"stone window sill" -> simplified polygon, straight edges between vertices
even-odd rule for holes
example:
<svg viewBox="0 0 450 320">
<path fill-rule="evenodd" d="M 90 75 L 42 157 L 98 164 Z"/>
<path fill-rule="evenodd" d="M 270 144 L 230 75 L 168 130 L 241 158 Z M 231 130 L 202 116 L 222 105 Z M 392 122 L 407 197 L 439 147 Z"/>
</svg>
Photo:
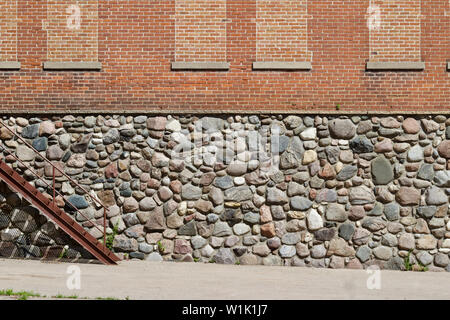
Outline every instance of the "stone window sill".
<svg viewBox="0 0 450 320">
<path fill-rule="evenodd" d="M 4 62 L 0 62 L 0 70 L 20 70 L 21 66 L 21 64 L 20 62 L 10 61 L 6 61 Z"/>
<path fill-rule="evenodd" d="M 447 71 L 450 71 L 450 62 L 447 62 Z"/>
<path fill-rule="evenodd" d="M 366 70 L 369 71 L 423 71 L 425 68 L 425 63 L 423 62 L 369 62 L 371 61 L 367 62 Z"/>
<path fill-rule="evenodd" d="M 228 71 L 229 69 L 229 63 L 225 62 L 172 62 L 171 65 L 171 69 L 174 71 Z"/>
<path fill-rule="evenodd" d="M 60 62 L 46 61 L 48 62 L 44 62 L 43 68 L 44 70 L 57 71 L 85 71 L 83 70 L 92 71 L 100 71 L 102 68 L 102 64 L 99 62 Z"/>
<path fill-rule="evenodd" d="M 255 61 L 257 62 L 253 62 L 253 70 L 279 71 L 296 71 L 301 70 L 308 71 L 312 69 L 311 63 L 309 62 L 267 62 Z"/>
</svg>

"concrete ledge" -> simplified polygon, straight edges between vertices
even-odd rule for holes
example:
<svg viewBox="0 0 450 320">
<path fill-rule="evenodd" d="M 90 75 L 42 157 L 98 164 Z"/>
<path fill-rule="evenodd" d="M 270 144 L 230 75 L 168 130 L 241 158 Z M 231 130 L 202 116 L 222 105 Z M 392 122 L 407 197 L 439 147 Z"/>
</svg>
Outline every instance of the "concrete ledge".
<svg viewBox="0 0 450 320">
<path fill-rule="evenodd" d="M 447 62 L 447 71 L 450 71 L 450 62 Z"/>
<path fill-rule="evenodd" d="M 5 62 L 0 62 L 0 70 L 18 70 L 21 68 L 21 64 L 20 62 L 12 61 L 3 61 Z"/>
<path fill-rule="evenodd" d="M 369 62 L 371 61 L 367 62 L 366 70 L 373 71 L 382 71 L 386 70 L 399 71 L 421 71 L 425 69 L 425 63 L 423 62 Z"/>
<path fill-rule="evenodd" d="M 58 62 L 46 61 L 48 62 L 44 62 L 43 69 L 46 70 L 91 70 L 98 71 L 102 69 L 102 64 L 99 62 Z"/>
<path fill-rule="evenodd" d="M 253 62 L 253 70 L 310 70 L 313 68 L 312 67 L 310 62 L 262 62 L 256 61 L 258 62 Z"/>
<path fill-rule="evenodd" d="M 225 62 L 172 62 L 171 65 L 171 69 L 174 70 L 208 70 L 225 71 L 229 70 L 229 63 Z"/>
</svg>

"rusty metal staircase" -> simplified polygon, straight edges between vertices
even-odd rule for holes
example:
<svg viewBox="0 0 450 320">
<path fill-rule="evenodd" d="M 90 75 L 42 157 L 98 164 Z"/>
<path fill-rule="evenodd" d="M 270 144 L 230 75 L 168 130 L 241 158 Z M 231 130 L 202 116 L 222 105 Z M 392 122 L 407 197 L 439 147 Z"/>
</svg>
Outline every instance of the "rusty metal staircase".
<svg viewBox="0 0 450 320">
<path fill-rule="evenodd" d="M 28 182 L 16 171 L 0 159 L 0 179 L 4 181 L 12 190 L 19 193 L 32 204 L 61 228 L 66 233 L 96 258 L 105 264 L 112 265 L 116 264 L 120 259 L 111 251 L 106 246 L 106 212 L 108 209 L 97 199 L 89 194 L 84 188 L 74 181 L 61 170 L 43 156 L 27 142 L 9 128 L 0 120 L 0 124 L 10 131 L 17 139 L 21 141 L 36 153 L 53 167 L 53 184 L 51 185 L 44 180 L 31 168 L 17 157 L 4 146 L 0 146 L 1 150 L 5 152 L 32 172 L 35 176 L 46 184 L 53 192 L 53 201 L 38 190 Z M 104 208 L 103 227 L 102 231 L 95 225 L 93 226 L 103 232 L 103 243 L 98 240 L 87 231 L 68 214 L 56 205 L 55 196 L 57 194 L 64 198 L 59 192 L 55 190 L 55 171 L 57 170 L 87 194 L 94 201 Z M 68 201 L 65 203 L 83 216 L 85 215 Z"/>
</svg>

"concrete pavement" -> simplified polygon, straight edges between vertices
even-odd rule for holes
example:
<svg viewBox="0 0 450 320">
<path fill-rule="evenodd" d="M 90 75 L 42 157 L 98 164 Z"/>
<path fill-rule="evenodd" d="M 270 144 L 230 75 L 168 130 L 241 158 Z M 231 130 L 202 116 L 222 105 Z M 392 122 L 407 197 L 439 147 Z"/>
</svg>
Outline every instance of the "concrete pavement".
<svg viewBox="0 0 450 320">
<path fill-rule="evenodd" d="M 0 259 L 0 290 L 8 289 L 32 291 L 49 296 L 59 294 L 93 298 L 104 297 L 139 299 L 213 299 L 254 299 L 258 300 L 273 299 L 444 299 L 450 299 L 450 272 L 418 272 L 382 271 L 369 273 L 365 270 L 343 270 L 282 267 L 228 265 L 192 263 L 128 261 L 122 262 L 117 266 L 108 266 L 98 265 Z M 76 285 L 77 266 L 81 272 L 80 277 L 81 289 L 70 290 L 66 285 L 70 276 L 69 284 Z"/>
</svg>

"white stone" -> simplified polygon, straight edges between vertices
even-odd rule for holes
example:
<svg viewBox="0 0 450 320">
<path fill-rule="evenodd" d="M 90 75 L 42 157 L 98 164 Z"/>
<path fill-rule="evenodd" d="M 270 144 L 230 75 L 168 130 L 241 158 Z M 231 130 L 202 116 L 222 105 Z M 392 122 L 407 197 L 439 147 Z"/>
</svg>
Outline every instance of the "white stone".
<svg viewBox="0 0 450 320">
<path fill-rule="evenodd" d="M 311 209 L 307 216 L 308 228 L 308 229 L 313 231 L 316 230 L 317 230 L 323 227 L 323 220 L 322 218 L 315 209 Z"/>
<path fill-rule="evenodd" d="M 210 257 L 214 254 L 214 250 L 209 244 L 207 245 L 201 249 L 201 254 L 206 257 Z"/>
<path fill-rule="evenodd" d="M 233 226 L 233 230 L 236 235 L 242 235 L 248 233 L 250 231 L 250 227 L 246 224 L 242 223 L 239 223 Z"/>
<path fill-rule="evenodd" d="M 234 184 L 238 186 L 245 184 L 245 178 L 243 177 L 235 177 L 234 180 Z"/>
<path fill-rule="evenodd" d="M 450 248 L 450 239 L 445 239 L 442 244 L 442 248 Z"/>
<path fill-rule="evenodd" d="M 308 128 L 300 133 L 300 136 L 302 140 L 314 140 L 316 137 L 317 129 L 313 127 L 309 128 Z"/>
<path fill-rule="evenodd" d="M 166 129 L 173 132 L 177 132 L 181 131 L 181 126 L 178 120 L 173 119 L 173 120 L 167 122 L 166 127 Z"/>
</svg>

